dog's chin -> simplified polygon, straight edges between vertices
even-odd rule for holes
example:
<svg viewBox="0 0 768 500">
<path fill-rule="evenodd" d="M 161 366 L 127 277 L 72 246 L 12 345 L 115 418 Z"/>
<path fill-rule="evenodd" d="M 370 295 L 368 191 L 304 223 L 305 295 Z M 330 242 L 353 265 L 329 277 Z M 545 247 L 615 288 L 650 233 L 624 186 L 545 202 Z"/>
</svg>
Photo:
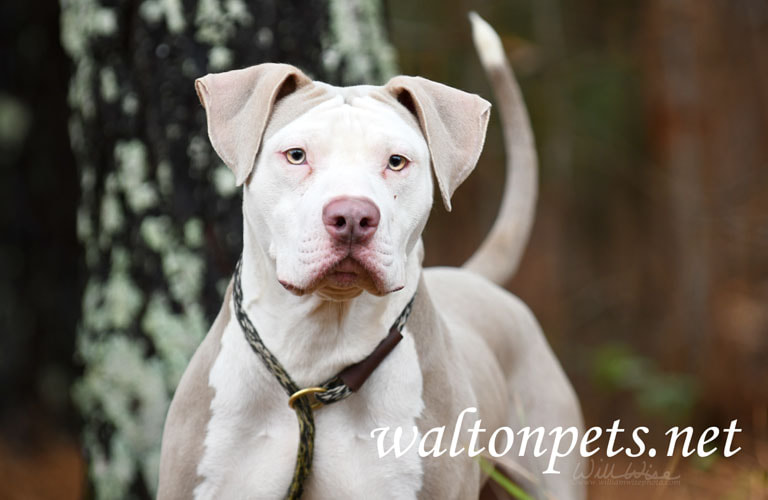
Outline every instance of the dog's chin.
<svg viewBox="0 0 768 500">
<path fill-rule="evenodd" d="M 301 296 L 313 293 L 325 300 L 341 302 L 350 300 L 365 292 L 379 297 L 401 289 L 402 286 L 388 289 L 377 275 L 352 257 L 347 256 L 340 260 L 313 279 L 309 286 L 302 288 L 281 280 L 280 282 L 283 287 L 295 295 Z"/>
</svg>

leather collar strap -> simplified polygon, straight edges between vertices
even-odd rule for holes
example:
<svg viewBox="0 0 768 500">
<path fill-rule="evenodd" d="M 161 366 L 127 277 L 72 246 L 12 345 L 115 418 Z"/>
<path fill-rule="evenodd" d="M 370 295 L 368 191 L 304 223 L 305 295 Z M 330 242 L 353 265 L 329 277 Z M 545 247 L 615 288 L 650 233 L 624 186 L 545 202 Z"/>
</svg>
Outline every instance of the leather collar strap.
<svg viewBox="0 0 768 500">
<path fill-rule="evenodd" d="M 285 497 L 292 500 L 301 498 L 304 483 L 309 474 L 312 462 L 314 445 L 314 430 L 313 407 L 331 404 L 346 398 L 361 387 L 371 374 L 402 339 L 401 332 L 410 314 L 414 298 L 412 297 L 390 329 L 389 333 L 371 353 L 363 360 L 346 368 L 319 386 L 302 390 L 293 380 L 279 361 L 264 344 L 242 305 L 241 268 L 242 257 L 238 262 L 234 275 L 233 300 L 236 317 L 252 350 L 258 355 L 289 396 L 290 405 L 295 410 L 299 424 L 300 438 L 293 478 Z M 309 400 L 313 395 L 316 402 Z"/>
</svg>

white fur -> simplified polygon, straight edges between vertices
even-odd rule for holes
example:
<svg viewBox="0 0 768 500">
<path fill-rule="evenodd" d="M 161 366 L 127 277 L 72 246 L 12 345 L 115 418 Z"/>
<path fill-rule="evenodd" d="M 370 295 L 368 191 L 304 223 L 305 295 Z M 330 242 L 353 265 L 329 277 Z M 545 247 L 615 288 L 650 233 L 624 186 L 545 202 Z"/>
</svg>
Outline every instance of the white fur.
<svg viewBox="0 0 768 500">
<path fill-rule="evenodd" d="M 405 284 L 405 258 L 413 248 L 425 223 L 432 201 L 429 151 L 420 132 L 407 124 L 387 105 L 367 96 L 351 98 L 348 104 L 339 96 L 314 108 L 266 140 L 257 161 L 255 173 L 245 188 L 244 211 L 248 223 L 255 227 L 254 239 L 275 263 L 278 280 L 300 289 L 311 288 L 318 275 L 339 257 L 322 223 L 322 208 L 331 200 L 340 196 L 364 197 L 373 200 L 381 211 L 381 220 L 372 241 L 360 254 L 376 272 L 385 291 L 395 290 Z M 290 165 L 281 152 L 297 146 L 306 150 L 309 165 Z M 394 154 L 404 155 L 413 161 L 399 173 L 387 169 L 388 158 Z"/>
<path fill-rule="evenodd" d="M 232 324 L 225 331 L 220 354 L 211 373 L 210 382 L 217 389 L 205 443 L 206 451 L 197 472 L 205 479 L 195 491 L 195 499 L 281 498 L 293 473 L 298 435 L 295 413 L 287 407 L 285 394 L 262 365 L 253 363 L 253 354 L 236 325 Z M 397 348 L 378 368 L 356 396 L 316 412 L 315 460 L 304 498 L 399 498 L 415 498 L 421 487 L 422 467 L 415 447 L 406 455 L 396 459 L 393 454 L 380 459 L 369 430 L 387 426 L 411 429 L 423 408 L 421 397 L 421 376 L 413 340 L 405 328 L 404 339 Z"/>
<path fill-rule="evenodd" d="M 252 179 L 244 189 L 244 225 L 243 288 L 245 308 L 265 343 L 301 388 L 320 384 L 345 367 L 364 358 L 375 348 L 416 290 L 424 251 L 419 237 L 430 211 L 432 187 L 428 149 L 422 136 L 385 105 L 365 96 L 345 102 L 339 97 L 316 107 L 265 141 Z M 211 369 L 209 383 L 215 390 L 204 453 L 197 472 L 204 479 L 194 492 L 197 499 L 280 498 L 286 491 L 294 468 L 299 427 L 283 390 L 250 349 L 233 314 L 223 334 L 220 353 Z M 422 485 L 422 465 L 415 446 L 408 456 L 379 458 L 371 429 L 388 426 L 412 429 L 423 410 L 421 372 L 413 339 L 405 328 L 403 340 L 354 396 L 315 412 L 316 432 L 313 468 L 303 498 L 415 498 Z M 324 204 L 338 196 L 364 196 L 378 205 L 382 218 L 366 257 L 386 289 L 405 287 L 400 291 L 382 296 L 365 293 L 350 301 L 334 303 L 315 293 L 298 296 L 284 289 L 280 281 L 299 287 L 310 286 L 321 265 L 337 258 L 320 216 Z M 306 150 L 310 166 L 289 165 L 281 152 L 296 146 Z M 400 173 L 385 169 L 391 154 L 405 154 L 413 162 Z"/>
</svg>

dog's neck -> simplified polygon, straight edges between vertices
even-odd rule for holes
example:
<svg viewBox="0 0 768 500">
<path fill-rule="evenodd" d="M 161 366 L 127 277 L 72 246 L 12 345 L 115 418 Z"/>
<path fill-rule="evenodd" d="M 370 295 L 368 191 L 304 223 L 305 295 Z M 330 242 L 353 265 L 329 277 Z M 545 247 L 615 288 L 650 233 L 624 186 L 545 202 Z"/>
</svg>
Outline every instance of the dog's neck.
<svg viewBox="0 0 768 500">
<path fill-rule="evenodd" d="M 297 296 L 284 289 L 277 279 L 274 262 L 265 252 L 252 235 L 252 231 L 245 228 L 242 271 L 243 305 L 265 344 L 280 361 L 299 386 L 311 386 L 320 384 L 346 367 L 366 357 L 387 334 L 389 329 L 415 292 L 420 276 L 423 253 L 420 240 L 408 256 L 406 284 L 402 290 L 380 297 L 364 292 L 356 297 L 342 302 L 326 300 L 314 294 Z M 254 362 L 260 362 L 254 355 Z"/>
</svg>

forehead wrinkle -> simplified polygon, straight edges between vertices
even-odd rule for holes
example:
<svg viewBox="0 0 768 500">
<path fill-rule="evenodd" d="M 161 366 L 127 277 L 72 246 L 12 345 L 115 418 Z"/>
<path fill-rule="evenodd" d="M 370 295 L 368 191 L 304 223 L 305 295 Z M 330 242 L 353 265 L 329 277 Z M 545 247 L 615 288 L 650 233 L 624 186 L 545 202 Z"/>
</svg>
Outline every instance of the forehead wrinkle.
<svg viewBox="0 0 768 500">
<path fill-rule="evenodd" d="M 348 102 L 340 106 L 324 110 L 326 114 L 339 113 L 338 117 L 329 116 L 329 121 L 342 127 L 338 136 L 353 137 L 357 136 L 361 142 L 387 149 L 392 149 L 391 153 L 405 153 L 399 149 L 405 148 L 412 154 L 418 154 L 421 149 L 426 150 L 426 145 L 420 132 L 408 126 L 396 112 L 385 105 L 377 104 L 372 99 L 367 99 L 369 105 L 360 106 L 361 102 L 365 102 L 365 98 L 356 98 L 352 102 Z"/>
<path fill-rule="evenodd" d="M 332 110 L 327 110 L 328 117 L 332 125 L 332 140 L 327 144 L 329 156 L 337 158 L 342 157 L 348 162 L 355 165 L 364 165 L 384 161 L 379 157 L 384 154 L 387 140 L 382 136 L 380 128 L 375 122 L 377 117 L 366 116 L 347 103 Z"/>
<path fill-rule="evenodd" d="M 399 127 L 396 125 L 404 125 L 398 115 L 392 111 L 386 113 L 387 109 L 374 109 L 336 101 L 332 106 L 327 103 L 304 114 L 275 135 L 274 139 L 282 141 L 290 140 L 315 142 L 315 146 L 325 147 L 354 138 L 354 145 L 361 144 L 373 145 L 378 148 L 397 149 L 407 148 L 413 154 L 419 153 L 423 139 L 421 135 L 408 126 Z M 331 141 L 323 141 L 323 136 L 328 134 L 330 131 Z M 393 127 L 400 133 L 392 133 Z M 393 154 L 397 152 L 406 153 L 403 151 L 392 151 Z M 393 124 L 392 120 L 399 123 Z"/>
</svg>

